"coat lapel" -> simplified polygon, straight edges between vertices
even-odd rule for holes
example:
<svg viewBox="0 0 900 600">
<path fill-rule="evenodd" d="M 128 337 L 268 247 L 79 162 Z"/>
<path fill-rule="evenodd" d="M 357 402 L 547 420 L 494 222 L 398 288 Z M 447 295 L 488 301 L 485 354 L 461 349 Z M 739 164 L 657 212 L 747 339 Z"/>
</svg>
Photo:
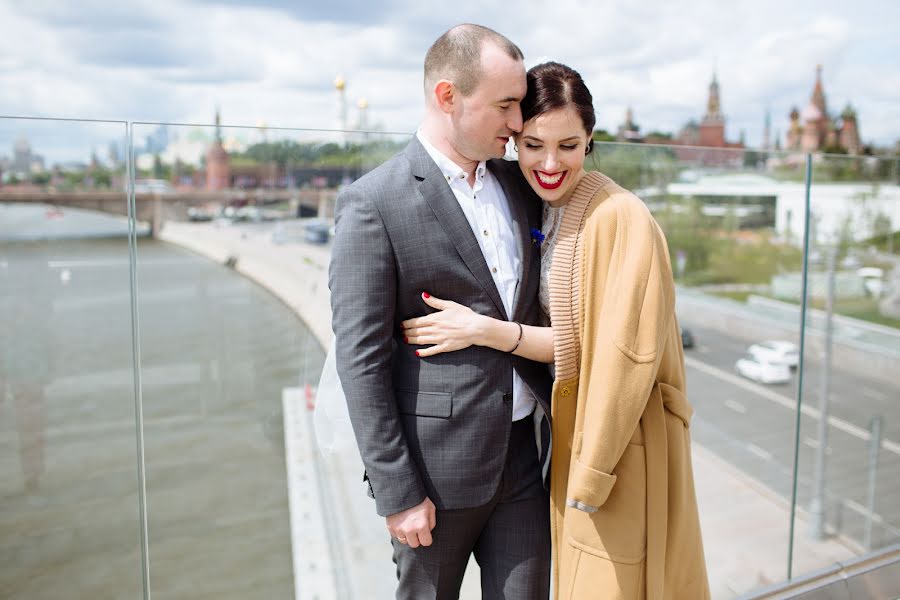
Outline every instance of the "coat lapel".
<svg viewBox="0 0 900 600">
<path fill-rule="evenodd" d="M 429 205 L 440 223 L 450 238 L 460 256 L 470 271 L 483 287 L 501 315 L 508 318 L 500 296 L 473 231 L 460 206 L 443 175 L 415 136 L 408 146 L 406 152 L 414 176 L 419 182 L 418 191 Z"/>
<path fill-rule="evenodd" d="M 526 203 L 530 199 L 523 196 L 519 182 L 512 180 L 512 175 L 504 168 L 492 168 L 491 171 L 503 189 L 509 206 L 516 243 L 521 263 L 520 282 L 517 288 L 513 306 L 513 320 L 522 321 L 525 302 L 523 300 L 527 295 L 531 262 L 533 258 L 534 245 L 532 239 Z M 493 166 L 494 161 L 490 161 L 489 166 Z"/>
</svg>

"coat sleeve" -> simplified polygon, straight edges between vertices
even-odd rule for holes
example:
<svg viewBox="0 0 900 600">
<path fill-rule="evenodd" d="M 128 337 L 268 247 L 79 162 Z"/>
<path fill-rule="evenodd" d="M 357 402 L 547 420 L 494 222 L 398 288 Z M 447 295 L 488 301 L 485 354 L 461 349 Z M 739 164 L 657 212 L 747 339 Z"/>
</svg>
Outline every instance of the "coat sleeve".
<svg viewBox="0 0 900 600">
<path fill-rule="evenodd" d="M 419 504 L 427 495 L 421 476 L 411 457 L 401 424 L 391 374 L 397 282 L 395 259 L 388 234 L 373 198 L 352 186 L 340 194 L 336 204 L 336 230 L 329 272 L 337 368 L 348 405 L 351 421 L 375 500 L 378 515 L 388 516 Z"/>
<path fill-rule="evenodd" d="M 585 229 L 584 329 L 578 393 L 584 410 L 581 448 L 574 461 L 567 491 L 567 503 L 590 513 L 604 504 L 617 480 L 614 470 L 640 421 L 655 381 L 662 353 L 674 314 L 674 287 L 665 240 L 660 229 L 642 202 L 626 191 L 626 198 L 616 200 L 615 196 L 602 203 Z"/>
</svg>

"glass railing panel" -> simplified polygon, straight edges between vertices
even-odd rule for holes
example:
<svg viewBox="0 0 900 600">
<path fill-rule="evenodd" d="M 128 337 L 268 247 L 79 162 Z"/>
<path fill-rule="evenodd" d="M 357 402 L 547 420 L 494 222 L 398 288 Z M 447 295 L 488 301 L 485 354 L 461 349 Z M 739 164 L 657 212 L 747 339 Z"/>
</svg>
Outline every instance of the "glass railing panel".
<svg viewBox="0 0 900 600">
<path fill-rule="evenodd" d="M 813 155 L 812 164 L 809 266 L 806 305 L 803 411 L 799 439 L 797 540 L 808 539 L 843 545 L 853 556 L 900 541 L 900 437 L 896 434 L 900 419 L 897 409 L 900 387 L 895 374 L 900 368 L 900 252 L 900 190 L 897 158 L 864 156 Z M 798 314 L 801 300 L 795 281 L 784 278 L 777 307 L 786 313 Z M 821 560 L 814 567 L 828 564 Z"/>
<path fill-rule="evenodd" d="M 405 145 L 410 136 L 162 124 L 136 124 L 135 140 L 166 138 L 167 151 L 136 147 L 136 205 L 153 207 L 146 218 L 155 235 L 138 243 L 138 279 L 146 450 L 151 587 L 155 598 L 181 597 L 184 591 L 223 598 L 310 596 L 329 597 L 390 597 L 395 580 L 383 524 L 365 493 L 360 459 L 355 451 L 322 455 L 317 448 L 312 409 L 326 351 L 331 342 L 331 316 L 327 277 L 336 193 Z"/>
<path fill-rule="evenodd" d="M 131 308 L 125 156 L 126 123 L 0 118 L 0 596 L 11 598 L 66 598 L 141 597 L 143 590 Z"/>
</svg>

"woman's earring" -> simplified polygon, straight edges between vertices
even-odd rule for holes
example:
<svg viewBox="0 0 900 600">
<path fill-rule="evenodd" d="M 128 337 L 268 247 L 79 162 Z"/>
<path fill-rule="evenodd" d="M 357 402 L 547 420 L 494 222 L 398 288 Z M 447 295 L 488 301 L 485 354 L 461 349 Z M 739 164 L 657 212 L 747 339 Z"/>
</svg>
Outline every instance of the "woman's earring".
<svg viewBox="0 0 900 600">
<path fill-rule="evenodd" d="M 514 149 L 516 153 L 518 153 L 518 149 L 517 144 L 514 143 Z"/>
</svg>

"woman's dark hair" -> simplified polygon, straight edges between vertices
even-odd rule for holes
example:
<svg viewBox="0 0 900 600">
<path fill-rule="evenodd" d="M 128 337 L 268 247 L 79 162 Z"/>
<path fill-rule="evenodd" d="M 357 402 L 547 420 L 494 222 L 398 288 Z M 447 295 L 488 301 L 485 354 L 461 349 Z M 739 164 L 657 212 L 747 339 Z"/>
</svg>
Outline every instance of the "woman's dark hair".
<svg viewBox="0 0 900 600">
<path fill-rule="evenodd" d="M 596 120 L 591 94 L 579 73 L 566 65 L 554 62 L 547 62 L 532 67 L 527 73 L 527 92 L 521 103 L 522 118 L 525 122 L 544 113 L 570 106 L 578 113 L 589 136 L 587 153 L 593 149 L 592 135 Z"/>
</svg>

